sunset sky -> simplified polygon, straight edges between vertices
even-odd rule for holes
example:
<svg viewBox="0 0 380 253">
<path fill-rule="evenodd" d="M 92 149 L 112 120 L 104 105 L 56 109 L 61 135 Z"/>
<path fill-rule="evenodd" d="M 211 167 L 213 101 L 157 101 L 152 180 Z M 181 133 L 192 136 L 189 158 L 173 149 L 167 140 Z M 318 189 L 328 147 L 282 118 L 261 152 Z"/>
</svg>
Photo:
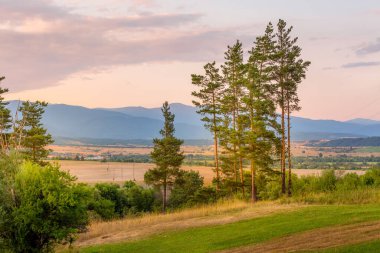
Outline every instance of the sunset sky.
<svg viewBox="0 0 380 253">
<path fill-rule="evenodd" d="M 245 49 L 249 51 L 256 36 L 262 34 L 268 21 L 275 23 L 280 17 L 295 27 L 293 34 L 299 37 L 299 44 L 303 49 L 303 58 L 312 62 L 305 81 L 300 86 L 301 111 L 296 115 L 318 119 L 333 119 L 344 120 L 358 117 L 380 119 L 380 0 L 374 0 L 245 0 L 181 0 L 54 0 L 0 0 L 0 76 L 7 76 L 1 85 L 11 89 L 6 99 L 39 100 L 92 107 L 110 107 L 135 106 L 158 107 L 165 101 L 191 104 L 191 94 L 192 89 L 190 73 L 202 73 L 203 64 L 215 60 L 222 65 L 224 50 L 238 39 L 242 41 Z"/>
</svg>

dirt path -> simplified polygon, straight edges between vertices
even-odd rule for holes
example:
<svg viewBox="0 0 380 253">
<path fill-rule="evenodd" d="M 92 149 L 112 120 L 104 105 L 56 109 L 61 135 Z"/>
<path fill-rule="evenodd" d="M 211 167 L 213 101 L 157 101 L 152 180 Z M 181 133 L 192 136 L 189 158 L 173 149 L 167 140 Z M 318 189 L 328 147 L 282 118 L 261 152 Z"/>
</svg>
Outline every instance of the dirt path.
<svg viewBox="0 0 380 253">
<path fill-rule="evenodd" d="M 132 219 L 125 219 L 117 221 L 95 223 L 91 225 L 88 232 L 81 235 L 75 245 L 79 247 L 84 246 L 107 243 L 112 243 L 140 239 L 147 236 L 164 232 L 180 230 L 197 227 L 217 225 L 230 223 L 252 218 L 265 216 L 277 213 L 292 211 L 304 207 L 304 206 L 296 204 L 285 205 L 269 203 L 262 203 L 254 205 L 246 203 L 238 202 L 214 207 L 208 207 L 184 211 L 167 215 L 149 215 L 144 217 Z"/>
<path fill-rule="evenodd" d="M 251 246 L 241 247 L 221 252 L 228 253 L 249 253 L 253 252 L 258 253 L 263 252 L 291 252 L 307 250 L 315 250 L 333 247 L 350 244 L 353 244 L 380 239 L 380 221 L 370 222 L 347 225 L 325 228 L 317 229 L 305 232 L 291 235 L 271 240 L 267 242 Z"/>
</svg>

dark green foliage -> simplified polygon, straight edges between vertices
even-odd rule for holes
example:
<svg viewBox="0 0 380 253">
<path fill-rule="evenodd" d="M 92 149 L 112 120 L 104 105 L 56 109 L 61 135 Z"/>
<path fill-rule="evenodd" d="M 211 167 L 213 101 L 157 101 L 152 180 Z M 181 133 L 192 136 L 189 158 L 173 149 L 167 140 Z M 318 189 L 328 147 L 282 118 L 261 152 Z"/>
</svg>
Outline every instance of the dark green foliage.
<svg viewBox="0 0 380 253">
<path fill-rule="evenodd" d="M 177 139 L 174 135 L 175 130 L 174 127 L 174 115 L 170 111 L 169 103 L 166 101 L 161 109 L 164 117 L 164 126 L 160 133 L 162 137 L 161 140 L 157 138 L 153 140 L 154 146 L 153 150 L 151 153 L 151 157 L 154 162 L 156 167 L 147 171 L 144 176 L 144 180 L 148 185 L 152 185 L 158 188 L 162 188 L 163 192 L 162 196 L 163 210 L 165 213 L 167 198 L 167 188 L 173 184 L 179 172 L 179 168 L 184 160 L 184 156 L 180 148 L 184 141 Z"/>
<path fill-rule="evenodd" d="M 5 158 L 1 163 L 6 163 L 10 162 L 8 166 L 8 175 L 4 178 L 0 179 L 1 192 L 0 215 L 0 229 L 1 243 L 7 248 L 15 252 L 51 252 L 55 243 L 72 242 L 75 238 L 75 234 L 84 230 L 88 223 L 87 206 L 90 196 L 87 191 L 84 191 L 82 186 L 74 183 L 75 179 L 65 172 L 60 171 L 57 166 L 48 165 L 43 167 L 37 164 L 27 163 L 21 164 L 20 160 L 15 161 L 10 158 Z"/>
<path fill-rule="evenodd" d="M 116 216 L 122 217 L 124 214 L 124 207 L 127 205 L 125 196 L 120 190 L 120 186 L 116 184 L 108 183 L 100 183 L 95 185 L 95 189 L 98 191 L 101 198 L 107 200 L 111 201 L 114 205 L 114 212 Z"/>
<path fill-rule="evenodd" d="M 36 163 L 44 164 L 43 160 L 46 159 L 49 153 L 49 150 L 46 150 L 46 146 L 54 142 L 51 135 L 47 133 L 47 130 L 43 126 L 41 122 L 44 111 L 48 103 L 39 101 L 33 102 L 26 101 L 20 106 L 19 111 L 22 115 L 22 120 L 17 120 L 17 126 L 15 130 L 17 139 L 16 140 L 16 147 L 21 146 L 23 152 L 26 156 L 26 158 Z"/>
<path fill-rule="evenodd" d="M 96 184 L 93 193 L 93 199 L 88 208 L 96 213 L 103 219 L 108 220 L 114 218 L 123 217 L 127 215 L 132 215 L 152 211 L 154 203 L 154 191 L 151 189 L 146 189 L 138 185 L 132 181 L 127 181 L 122 188 L 118 184 L 106 183 Z"/>
<path fill-rule="evenodd" d="M 127 181 L 124 185 L 124 190 L 123 188 L 124 193 L 127 197 L 128 208 L 128 212 L 129 214 L 133 214 L 145 212 L 149 212 L 153 210 L 153 206 L 155 198 L 154 197 L 154 191 L 151 189 L 146 189 L 138 185 L 132 181 Z"/>
<path fill-rule="evenodd" d="M 200 190 L 203 186 L 204 182 L 203 181 L 203 177 L 199 176 L 199 172 L 191 171 L 186 171 L 180 170 L 179 174 L 174 182 L 172 190 L 170 196 L 169 201 L 169 205 L 172 207 L 191 206 L 189 205 L 197 204 L 195 198 L 196 192 Z"/>
<path fill-rule="evenodd" d="M 108 220 L 110 220 L 114 218 L 117 218 L 117 215 L 115 213 L 115 203 L 110 200 L 97 196 L 94 196 L 94 200 L 89 203 L 88 208 L 89 211 L 93 211 L 96 213 L 95 214 L 99 215 L 101 219 Z"/>
</svg>

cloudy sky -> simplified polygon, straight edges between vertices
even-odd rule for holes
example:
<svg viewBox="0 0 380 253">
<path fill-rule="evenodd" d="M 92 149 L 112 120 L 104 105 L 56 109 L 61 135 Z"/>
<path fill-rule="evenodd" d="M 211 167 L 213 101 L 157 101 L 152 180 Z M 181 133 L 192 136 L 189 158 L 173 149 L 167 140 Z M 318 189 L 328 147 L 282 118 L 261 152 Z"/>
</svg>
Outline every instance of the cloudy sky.
<svg viewBox="0 0 380 253">
<path fill-rule="evenodd" d="M 201 73 L 204 64 L 212 60 L 223 63 L 223 53 L 228 45 L 234 43 L 237 38 L 243 41 L 246 51 L 250 48 L 255 37 L 261 34 L 270 20 L 275 24 L 280 17 L 294 26 L 294 35 L 299 36 L 299 43 L 303 50 L 303 58 L 312 62 L 306 78 L 299 89 L 302 109 L 297 115 L 312 118 L 337 119 L 342 120 L 358 117 L 380 119 L 380 1 L 376 0 L 235 0 L 80 0 L 0 0 L 0 74 L 7 77 L 1 84 L 11 89 L 6 99 L 42 99 L 51 103 L 62 103 L 92 107 L 116 107 L 138 105 L 149 107 L 160 106 L 164 100 L 191 104 L 191 73 Z"/>
</svg>

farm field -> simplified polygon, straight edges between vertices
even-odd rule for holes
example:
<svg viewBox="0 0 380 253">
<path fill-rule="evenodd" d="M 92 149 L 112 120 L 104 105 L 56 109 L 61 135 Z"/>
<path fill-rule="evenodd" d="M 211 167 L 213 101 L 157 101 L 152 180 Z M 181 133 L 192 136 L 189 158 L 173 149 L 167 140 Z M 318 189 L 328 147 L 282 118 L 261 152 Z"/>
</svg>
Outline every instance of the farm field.
<svg viewBox="0 0 380 253">
<path fill-rule="evenodd" d="M 92 156 L 124 155 L 148 155 L 152 151 L 152 147 L 144 146 L 129 147 L 121 146 L 91 146 L 69 145 L 50 145 L 48 148 L 52 151 L 51 156 L 75 157 L 75 155 Z M 335 157 L 344 155 L 349 156 L 365 157 L 374 156 L 380 156 L 380 147 L 319 147 L 309 146 L 307 142 L 294 142 L 292 145 L 292 155 L 296 157 L 307 157 L 318 156 L 321 154 L 325 157 Z M 182 149 L 185 155 L 194 155 L 213 156 L 213 146 L 183 146 Z"/>
<path fill-rule="evenodd" d="M 62 170 L 68 171 L 73 175 L 77 177 L 79 182 L 93 183 L 102 182 L 114 182 L 119 183 L 130 180 L 134 180 L 141 184 L 144 179 L 144 175 L 147 170 L 154 167 L 154 164 L 148 163 L 128 163 L 110 162 L 88 161 L 71 161 L 63 160 L 61 161 L 55 161 L 60 165 Z M 202 166 L 182 166 L 182 169 L 198 171 L 204 178 L 205 183 L 209 184 L 214 176 L 214 173 L 212 167 Z M 321 174 L 323 170 L 317 169 L 294 169 L 292 172 L 300 176 L 305 175 L 317 175 Z M 353 171 L 349 170 L 341 170 L 342 173 L 354 172 L 360 175 L 365 173 L 363 170 L 357 170 Z"/>
<path fill-rule="evenodd" d="M 161 215 L 143 217 L 136 220 L 125 220 L 100 223 L 92 225 L 86 235 L 81 235 L 75 247 L 80 252 L 188 252 L 213 252 L 260 252 L 317 251 L 329 249 L 325 252 L 335 252 L 330 248 L 338 248 L 342 253 L 347 245 L 359 244 L 354 247 L 373 249 L 377 247 L 380 234 L 380 208 L 379 204 L 363 205 L 344 205 L 312 206 L 296 204 L 290 205 L 283 205 L 272 202 L 261 203 L 254 206 L 248 203 L 233 202 L 229 208 L 226 204 L 213 208 L 188 210 L 183 213 L 175 213 L 167 216 Z M 370 251 L 348 251 L 352 252 L 372 252 Z"/>
</svg>

